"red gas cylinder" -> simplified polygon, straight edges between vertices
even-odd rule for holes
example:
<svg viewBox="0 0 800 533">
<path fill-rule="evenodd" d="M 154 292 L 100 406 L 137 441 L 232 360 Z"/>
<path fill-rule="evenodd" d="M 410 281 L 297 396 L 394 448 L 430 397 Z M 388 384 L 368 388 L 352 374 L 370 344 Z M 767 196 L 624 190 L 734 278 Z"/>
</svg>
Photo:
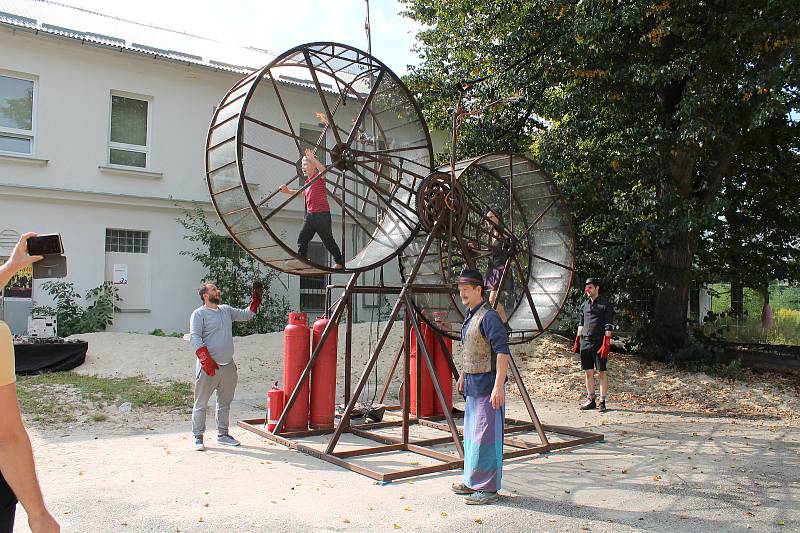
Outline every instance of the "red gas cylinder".
<svg viewBox="0 0 800 533">
<path fill-rule="evenodd" d="M 431 417 L 434 412 L 434 396 L 433 385 L 429 371 L 425 362 L 421 347 L 417 342 L 417 335 L 412 327 L 409 340 L 410 344 L 410 414 L 420 417 Z M 433 357 L 432 347 L 433 331 L 426 323 L 421 323 L 420 328 L 422 335 L 421 342 L 425 342 L 429 352 Z M 420 365 L 420 383 L 417 382 L 417 365 Z M 417 401 L 419 391 L 419 406 Z"/>
<path fill-rule="evenodd" d="M 267 392 L 267 430 L 271 432 L 273 431 L 284 409 L 284 391 L 278 387 L 278 382 L 275 382 L 274 387 Z"/>
<path fill-rule="evenodd" d="M 448 412 L 452 412 L 452 404 L 453 378 L 448 359 L 452 357 L 452 339 L 446 337 L 439 334 L 434 331 L 433 336 L 434 349 L 432 351 L 434 354 L 434 364 L 438 380 L 444 396 Z M 444 412 L 438 399 L 434 392 L 434 415 L 443 415 Z M 438 318 L 434 316 L 435 321 Z"/>
<path fill-rule="evenodd" d="M 334 427 L 334 419 L 336 384 L 338 325 L 334 325 L 326 339 L 312 367 L 310 391 L 310 428 L 315 429 L 329 429 Z M 318 317 L 313 326 L 313 333 L 312 350 L 315 350 L 329 321 L 328 317 Z"/>
<path fill-rule="evenodd" d="M 298 381 L 310 358 L 310 333 L 307 323 L 307 317 L 305 313 L 289 313 L 287 325 L 284 330 L 284 371 L 283 376 L 285 399 L 287 403 Z M 308 429 L 309 399 L 309 386 L 307 380 L 302 386 L 300 392 L 288 414 L 283 430 L 288 431 L 303 431 Z"/>
</svg>

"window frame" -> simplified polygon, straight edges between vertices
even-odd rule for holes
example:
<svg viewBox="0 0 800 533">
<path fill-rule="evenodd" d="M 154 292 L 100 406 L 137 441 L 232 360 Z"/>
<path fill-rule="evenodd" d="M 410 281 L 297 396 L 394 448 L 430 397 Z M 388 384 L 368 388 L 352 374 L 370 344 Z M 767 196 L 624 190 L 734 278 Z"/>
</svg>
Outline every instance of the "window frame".
<svg viewBox="0 0 800 533">
<path fill-rule="evenodd" d="M 150 251 L 150 243 L 149 239 L 151 232 L 150 230 L 141 230 L 125 228 L 110 227 L 106 227 L 104 246 L 105 253 L 119 253 L 142 254 L 148 255 Z M 146 251 L 133 251 L 109 250 L 109 231 L 124 232 L 142 234 L 142 239 L 145 243 L 144 247 Z M 124 235 L 126 239 L 131 238 L 135 239 L 138 235 Z M 131 246 L 135 248 L 135 245 Z"/>
<path fill-rule="evenodd" d="M 23 152 L 0 150 L 0 154 L 27 157 L 34 157 L 37 152 L 36 140 L 38 92 L 39 80 L 38 76 L 4 69 L 0 69 L 0 76 L 31 82 L 33 83 L 33 88 L 31 118 L 31 131 L 0 126 L 0 134 L 8 137 L 17 138 L 30 139 L 30 152 L 27 153 Z"/>
<path fill-rule="evenodd" d="M 106 162 L 109 167 L 128 170 L 132 169 L 150 171 L 152 167 L 151 161 L 152 133 L 152 122 L 154 98 L 150 96 L 116 90 L 111 90 L 109 94 L 108 107 L 107 136 L 108 144 L 106 152 Z M 147 102 L 146 133 L 146 146 L 125 143 L 113 142 L 111 138 L 112 131 L 113 99 L 114 96 L 130 99 L 143 101 Z M 124 165 L 111 162 L 111 151 L 112 149 L 145 154 L 145 167 L 129 165 Z"/>
</svg>

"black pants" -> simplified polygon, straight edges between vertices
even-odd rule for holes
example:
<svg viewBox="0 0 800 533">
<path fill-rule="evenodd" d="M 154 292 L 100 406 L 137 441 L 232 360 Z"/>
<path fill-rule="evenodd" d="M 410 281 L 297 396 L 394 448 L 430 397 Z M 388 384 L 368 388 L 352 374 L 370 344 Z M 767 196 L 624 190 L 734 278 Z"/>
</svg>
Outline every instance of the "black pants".
<svg viewBox="0 0 800 533">
<path fill-rule="evenodd" d="M 332 234 L 332 222 L 330 212 L 323 212 L 319 213 L 306 213 L 304 223 L 298 236 L 298 252 L 302 257 L 307 258 L 308 246 L 315 234 L 319 235 L 324 245 L 328 251 L 333 257 L 335 263 L 344 265 L 344 261 L 340 250 Z"/>
<path fill-rule="evenodd" d="M 17 500 L 16 496 L 2 475 L 0 473 L 0 533 L 9 533 L 13 530 Z"/>
</svg>

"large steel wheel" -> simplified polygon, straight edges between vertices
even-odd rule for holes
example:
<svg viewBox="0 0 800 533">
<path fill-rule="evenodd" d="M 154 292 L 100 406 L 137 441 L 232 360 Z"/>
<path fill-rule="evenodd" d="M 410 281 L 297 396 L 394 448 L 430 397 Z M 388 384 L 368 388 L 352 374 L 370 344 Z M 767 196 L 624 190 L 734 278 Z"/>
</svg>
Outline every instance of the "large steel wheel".
<svg viewBox="0 0 800 533">
<path fill-rule="evenodd" d="M 437 239 L 427 252 L 416 282 L 421 284 L 455 286 L 460 271 L 468 265 L 485 273 L 492 258 L 491 249 L 499 243 L 508 259 L 506 272 L 498 298 L 508 316 L 511 343 L 527 342 L 544 332 L 556 318 L 562 307 L 570 287 L 574 270 L 574 233 L 568 212 L 554 180 L 533 161 L 519 154 L 493 153 L 455 163 L 453 180 L 449 164 L 440 168 L 419 187 L 418 202 L 423 230 L 404 251 L 399 260 L 402 276 L 407 276 L 436 220 L 444 212 L 444 221 L 438 226 Z M 460 327 L 464 317 L 464 308 L 456 295 L 413 291 L 414 305 L 426 321 L 443 334 L 455 339 L 460 339 Z M 490 223 L 486 217 L 490 211 L 500 216 L 500 224 Z"/>
<path fill-rule="evenodd" d="M 298 274 L 337 272 L 329 262 L 301 258 L 297 252 L 297 225 L 288 222 L 303 217 L 304 202 L 301 194 L 292 198 L 278 190 L 283 184 L 303 192 L 311 184 L 301 176 L 300 163 L 305 148 L 311 148 L 323 164 L 335 238 L 345 256 L 344 272 L 364 271 L 378 267 L 394 257 L 412 240 L 420 227 L 415 204 L 415 190 L 431 170 L 432 152 L 430 136 L 418 105 L 400 79 L 382 63 L 363 51 L 338 43 L 312 43 L 293 48 L 233 86 L 217 107 L 209 130 L 206 149 L 206 174 L 213 205 L 232 238 L 256 259 L 277 270 Z"/>
</svg>

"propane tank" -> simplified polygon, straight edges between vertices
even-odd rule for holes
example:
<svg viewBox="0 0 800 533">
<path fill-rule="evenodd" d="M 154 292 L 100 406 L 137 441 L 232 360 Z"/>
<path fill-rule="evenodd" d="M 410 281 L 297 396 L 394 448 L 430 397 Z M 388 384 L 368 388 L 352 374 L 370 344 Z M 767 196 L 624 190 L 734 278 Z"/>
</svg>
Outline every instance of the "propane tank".
<svg viewBox="0 0 800 533">
<path fill-rule="evenodd" d="M 289 313 L 287 325 L 284 330 L 284 371 L 283 376 L 285 399 L 287 403 L 305 368 L 310 358 L 310 333 L 307 323 L 307 315 L 303 313 Z M 309 404 L 309 386 L 307 380 L 302 386 L 300 392 L 286 418 L 284 427 L 284 431 L 304 431 L 308 429 Z"/>
<path fill-rule="evenodd" d="M 421 348 L 417 342 L 418 338 L 413 327 L 410 333 L 410 374 L 409 378 L 410 386 L 410 413 L 418 417 L 431 417 L 434 412 L 434 391 L 430 373 L 424 360 Z M 420 326 L 422 337 L 419 341 L 427 346 L 429 355 L 434 354 L 430 340 L 433 335 L 424 321 Z M 418 364 L 420 380 L 417 382 Z"/>
<path fill-rule="evenodd" d="M 310 428 L 315 429 L 330 429 L 334 427 L 334 419 L 336 384 L 338 329 L 338 324 L 333 326 L 314 363 L 311 374 L 310 397 Z M 312 350 L 315 350 L 329 321 L 328 317 L 318 317 L 313 326 L 313 333 Z"/>
<path fill-rule="evenodd" d="M 274 387 L 267 392 L 267 431 L 272 432 L 276 426 L 284 408 L 284 391 L 278 387 L 278 382 L 275 382 Z"/>
</svg>

